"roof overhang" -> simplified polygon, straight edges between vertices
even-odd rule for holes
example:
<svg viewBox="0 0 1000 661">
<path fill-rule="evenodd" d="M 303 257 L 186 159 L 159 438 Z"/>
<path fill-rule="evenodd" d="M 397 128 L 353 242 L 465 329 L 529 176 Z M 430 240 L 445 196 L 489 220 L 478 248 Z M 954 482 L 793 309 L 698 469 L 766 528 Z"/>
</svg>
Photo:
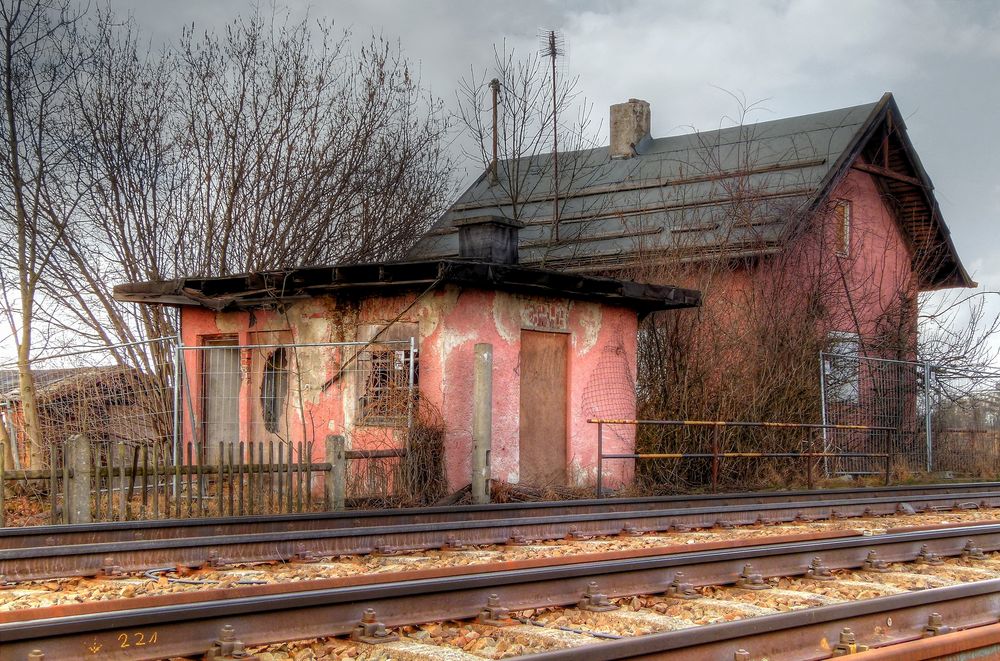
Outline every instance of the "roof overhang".
<svg viewBox="0 0 1000 661">
<path fill-rule="evenodd" d="M 439 260 L 314 267 L 253 273 L 211 278 L 189 278 L 118 285 L 114 289 L 114 298 L 119 301 L 178 306 L 199 306 L 215 310 L 244 309 L 311 297 L 328 295 L 358 297 L 426 289 L 449 283 L 477 289 L 503 290 L 522 294 L 592 301 L 635 309 L 642 313 L 699 306 L 701 299 L 700 292 L 684 288 L 493 263 L 459 260 Z"/>
</svg>

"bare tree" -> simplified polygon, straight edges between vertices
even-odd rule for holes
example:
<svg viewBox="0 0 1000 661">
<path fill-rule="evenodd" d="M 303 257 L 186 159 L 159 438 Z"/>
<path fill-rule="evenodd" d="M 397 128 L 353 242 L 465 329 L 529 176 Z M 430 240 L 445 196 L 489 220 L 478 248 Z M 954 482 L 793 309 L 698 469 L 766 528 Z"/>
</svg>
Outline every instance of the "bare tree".
<svg viewBox="0 0 1000 661">
<path fill-rule="evenodd" d="M 536 53 L 521 57 L 505 43 L 494 47 L 493 65 L 460 81 L 457 97 L 457 120 L 472 140 L 471 151 L 466 150 L 466 157 L 483 168 L 479 182 L 487 184 L 493 204 L 514 220 L 538 216 L 535 206 L 550 205 L 553 211 L 546 236 L 533 242 L 545 247 L 540 265 L 544 266 L 561 239 L 571 238 L 580 232 L 581 225 L 572 221 L 575 230 L 561 230 L 561 219 L 571 192 L 599 173 L 591 166 L 604 160 L 605 151 L 594 142 L 595 129 L 590 118 L 592 106 L 580 95 L 578 77 L 566 75 L 553 80 L 551 67 Z M 558 184 L 555 175 L 555 162 L 551 154 L 556 132 L 559 147 Z M 496 130 L 494 131 L 492 97 L 494 85 L 497 90 Z M 569 122 L 553 123 L 553 113 L 561 118 L 572 117 Z"/>
<path fill-rule="evenodd" d="M 231 24 L 222 36 L 184 31 L 178 55 L 178 154 L 187 181 L 182 210 L 181 252 L 188 272 L 220 274 L 264 269 L 282 265 L 381 259 L 400 256 L 443 208 L 448 189 L 448 163 L 442 152 L 442 138 L 448 126 L 439 102 L 424 93 L 397 45 L 375 35 L 355 53 L 348 35 L 334 36 L 332 25 L 320 21 L 315 32 L 305 24 L 278 24 L 257 14 Z"/>
<path fill-rule="evenodd" d="M 113 285 L 123 282 L 262 270 L 325 263 L 399 258 L 442 210 L 451 189 L 451 163 L 443 148 L 450 121 L 439 101 L 426 92 L 398 45 L 376 35 L 359 41 L 326 22 L 291 22 L 282 15 L 254 13 L 217 32 L 183 31 L 177 48 L 150 53 L 131 19 L 120 20 L 107 10 L 74 9 L 71 0 L 4 3 L 0 23 L 4 41 L 3 212 L 0 283 L 7 305 L 10 327 L 17 332 L 21 403 L 34 458 L 41 454 L 31 361 L 46 353 L 40 341 L 56 346 L 107 345 L 112 360 L 170 380 L 172 372 L 168 343 L 136 344 L 137 340 L 176 334 L 176 317 L 158 307 L 121 305 L 110 296 Z"/>
<path fill-rule="evenodd" d="M 8 307 L 8 319 L 16 339 L 21 407 L 32 467 L 40 467 L 44 455 L 40 438 L 35 389 L 30 367 L 35 331 L 35 321 L 42 304 L 39 287 L 48 271 L 56 245 L 66 229 L 77 201 L 62 183 L 74 154 L 75 140 L 67 121 L 69 105 L 68 88 L 81 63 L 77 30 L 79 15 L 67 0 L 16 1 L 0 3 L 0 82 L 3 86 L 3 116 L 0 133 L 3 143 L 0 182 L 3 220 L 0 238 L 4 288 L 16 291 L 17 310 Z"/>
<path fill-rule="evenodd" d="M 67 310 L 46 319 L 53 328 L 85 338 L 88 343 L 114 344 L 175 333 L 175 322 L 163 310 L 121 306 L 109 296 L 113 283 L 194 275 L 217 275 L 311 264 L 389 259 L 401 256 L 443 208 L 450 186 L 450 163 L 441 146 L 449 124 L 439 101 L 424 92 L 399 47 L 376 35 L 355 51 L 349 34 L 334 35 L 330 24 L 289 23 L 259 14 L 235 21 L 221 34 L 184 31 L 177 52 L 143 53 L 132 21 L 117 23 L 111 14 L 99 14 L 86 38 L 91 59 L 74 79 L 72 116 L 80 146 L 72 185 L 82 199 L 73 224 L 60 234 L 47 288 L 51 297 L 70 303 Z M 122 363 L 143 364 L 142 353 L 126 351 L 117 356 Z"/>
</svg>

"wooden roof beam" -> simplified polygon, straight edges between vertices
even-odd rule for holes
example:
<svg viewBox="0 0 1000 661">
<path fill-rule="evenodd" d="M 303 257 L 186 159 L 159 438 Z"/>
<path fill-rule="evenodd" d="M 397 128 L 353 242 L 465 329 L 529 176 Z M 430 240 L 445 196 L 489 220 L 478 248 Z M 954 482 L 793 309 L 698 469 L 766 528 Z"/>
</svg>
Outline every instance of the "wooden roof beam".
<svg viewBox="0 0 1000 661">
<path fill-rule="evenodd" d="M 923 182 L 917 178 L 899 173 L 884 167 L 858 162 L 852 163 L 852 168 L 874 175 L 879 176 L 898 181 L 922 188 L 924 187 Z"/>
</svg>

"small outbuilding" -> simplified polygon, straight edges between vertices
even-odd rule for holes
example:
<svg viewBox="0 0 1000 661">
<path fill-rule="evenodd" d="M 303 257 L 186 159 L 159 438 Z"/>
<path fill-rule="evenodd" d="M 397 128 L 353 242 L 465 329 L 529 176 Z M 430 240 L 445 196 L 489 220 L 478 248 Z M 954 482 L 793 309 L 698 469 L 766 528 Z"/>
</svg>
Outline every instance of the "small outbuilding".
<svg viewBox="0 0 1000 661">
<path fill-rule="evenodd" d="M 457 490 L 471 481 L 474 345 L 492 344 L 493 377 L 491 478 L 511 483 L 581 485 L 594 482 L 598 429 L 587 420 L 594 417 L 632 418 L 635 414 L 637 320 L 652 312 L 698 306 L 700 298 L 695 290 L 517 266 L 518 224 L 489 216 L 464 220 L 460 229 L 461 255 L 451 259 L 309 267 L 220 277 L 128 284 L 114 288 L 117 300 L 179 307 L 186 387 L 181 409 L 185 442 L 199 441 L 213 453 L 226 442 L 312 444 L 312 460 L 322 461 L 325 437 L 343 434 L 350 450 L 405 449 L 416 400 L 420 410 L 433 409 L 443 422 L 444 465 L 448 489 Z M 634 437 L 628 429 L 606 438 L 606 452 L 633 452 Z M 615 462 L 607 467 L 605 482 L 612 484 L 629 476 L 631 463 Z"/>
</svg>

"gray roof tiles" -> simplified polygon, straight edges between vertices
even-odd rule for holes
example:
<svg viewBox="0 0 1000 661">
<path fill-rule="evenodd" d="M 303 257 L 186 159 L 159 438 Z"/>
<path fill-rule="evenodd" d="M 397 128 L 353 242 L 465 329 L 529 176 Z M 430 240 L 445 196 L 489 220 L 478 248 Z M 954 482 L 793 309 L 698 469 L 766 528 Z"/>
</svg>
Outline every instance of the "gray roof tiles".
<svg viewBox="0 0 1000 661">
<path fill-rule="evenodd" d="M 491 185 L 485 175 L 479 178 L 434 225 L 408 255 L 418 259 L 451 257 L 459 254 L 455 220 L 494 212 L 526 223 L 520 234 L 521 262 L 527 265 L 542 263 L 577 270 L 597 269 L 622 262 L 641 249 L 678 248 L 693 252 L 739 251 L 751 247 L 763 250 L 781 241 L 790 220 L 810 205 L 840 159 L 879 105 L 875 103 L 803 116 L 649 140 L 635 158 L 612 160 L 605 147 L 560 154 L 561 189 L 559 241 L 549 236 L 552 216 L 551 153 L 500 164 L 500 181 L 520 181 L 517 209 L 511 203 L 507 185 Z"/>
</svg>

